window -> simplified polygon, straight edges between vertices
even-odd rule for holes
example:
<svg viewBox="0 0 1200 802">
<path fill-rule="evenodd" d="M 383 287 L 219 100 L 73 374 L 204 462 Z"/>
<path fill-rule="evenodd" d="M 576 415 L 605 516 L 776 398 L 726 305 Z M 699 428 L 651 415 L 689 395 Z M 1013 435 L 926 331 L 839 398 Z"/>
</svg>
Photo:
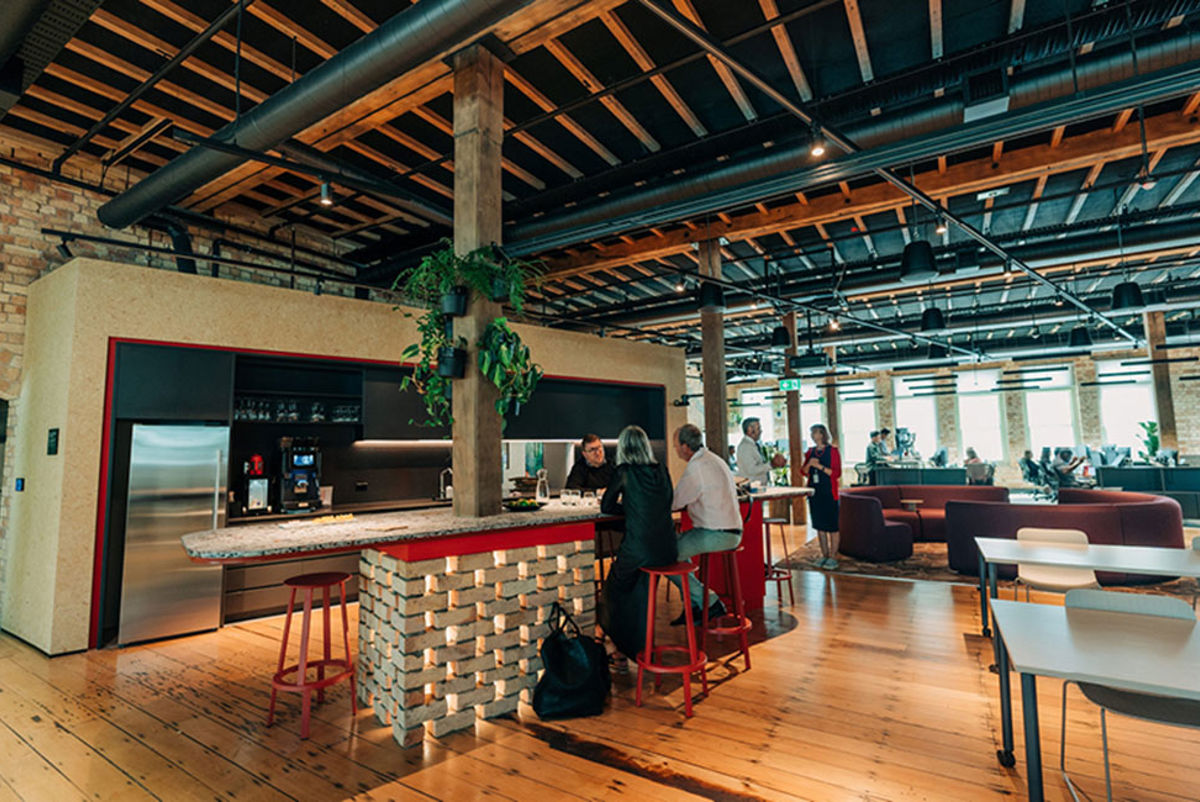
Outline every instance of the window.
<svg viewBox="0 0 1200 802">
<path fill-rule="evenodd" d="M 930 374 L 924 375 L 898 377 L 893 384 L 896 401 L 895 445 L 900 446 L 899 429 L 907 429 L 912 438 L 912 449 L 917 455 L 931 457 L 939 447 L 936 395 L 953 389 L 952 378 L 948 376 Z"/>
<path fill-rule="evenodd" d="M 974 448 L 979 458 L 987 462 L 1000 462 L 1004 460 L 1005 452 L 1000 393 L 995 392 L 1000 372 L 994 370 L 976 370 L 961 373 L 957 382 L 960 442 L 960 454 L 965 461 L 967 448 Z"/>
<path fill-rule="evenodd" d="M 876 428 L 876 405 L 874 397 L 876 391 L 874 380 L 857 380 L 844 383 L 838 388 L 840 421 L 840 441 L 837 443 L 844 463 L 851 464 L 865 460 L 866 450 L 870 440 L 870 432 Z"/>
<path fill-rule="evenodd" d="M 1110 445 L 1129 448 L 1134 455 L 1142 448 L 1142 431 L 1138 422 L 1156 420 L 1157 414 L 1149 368 L 1136 369 L 1122 368 L 1119 362 L 1096 362 L 1099 397 L 1099 406 L 1103 443 L 1090 445 Z"/>
<path fill-rule="evenodd" d="M 1043 449 L 1049 448 L 1051 456 L 1059 448 L 1074 448 L 1077 441 L 1072 391 L 1068 388 L 1059 389 L 1033 390 L 1027 391 L 1025 396 L 1027 417 L 1030 439 L 1029 444 L 1036 458 L 1040 458 Z"/>
</svg>

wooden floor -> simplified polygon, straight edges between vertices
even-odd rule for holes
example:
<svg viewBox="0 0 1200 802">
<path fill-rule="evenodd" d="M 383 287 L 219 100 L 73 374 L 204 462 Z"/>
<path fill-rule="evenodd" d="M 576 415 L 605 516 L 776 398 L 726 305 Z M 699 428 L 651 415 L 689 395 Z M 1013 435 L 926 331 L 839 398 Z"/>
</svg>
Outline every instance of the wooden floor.
<svg viewBox="0 0 1200 802">
<path fill-rule="evenodd" d="M 639 709 L 634 706 L 631 675 L 617 673 L 610 711 L 598 718 L 544 725 L 525 707 L 517 719 L 478 723 L 476 729 L 403 751 L 368 711 L 351 720 L 347 687 L 339 686 L 315 713 L 310 741 L 298 739 L 298 704 L 285 698 L 277 726 L 265 729 L 266 684 L 276 656 L 281 619 L 269 619 L 157 644 L 48 659 L 8 635 L 0 635 L 0 800 L 146 799 L 511 799 L 616 798 L 649 799 L 976 800 L 1025 797 L 1024 762 L 1018 722 L 1018 765 L 1011 771 L 997 765 L 997 682 L 985 668 L 991 661 L 990 643 L 979 636 L 977 599 L 973 587 L 796 572 L 797 606 L 780 609 L 772 597 L 757 630 L 768 637 L 753 647 L 751 672 L 714 668 L 712 694 L 698 702 L 694 719 L 683 719 L 680 684 L 668 682 Z M 1117 799 L 1195 799 L 1200 783 L 1200 738 L 1187 731 L 1111 717 L 1109 731 Z M 1095 800 L 1104 794 L 1097 711 L 1072 692 L 1068 716 L 1072 774 Z M 1069 799 L 1058 773 L 1059 685 L 1040 680 L 1041 717 L 1048 799 Z"/>
</svg>

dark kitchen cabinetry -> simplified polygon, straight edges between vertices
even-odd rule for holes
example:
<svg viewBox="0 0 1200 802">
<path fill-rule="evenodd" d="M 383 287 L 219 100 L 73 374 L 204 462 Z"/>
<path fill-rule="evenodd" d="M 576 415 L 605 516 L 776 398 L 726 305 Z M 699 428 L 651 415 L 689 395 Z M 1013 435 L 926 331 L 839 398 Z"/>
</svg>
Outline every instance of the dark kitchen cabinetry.
<svg viewBox="0 0 1200 802">
<path fill-rule="evenodd" d="M 118 343 L 116 347 L 113 383 L 113 415 L 116 419 L 165 422 L 186 421 L 228 422 L 231 414 L 231 399 L 234 375 L 234 355 L 229 352 L 207 349 L 137 343 Z"/>
<path fill-rule="evenodd" d="M 400 384 L 404 376 L 411 374 L 411 369 L 406 367 L 372 367 L 364 370 L 363 383 L 363 438 L 369 440 L 419 440 L 444 439 L 449 436 L 448 428 L 420 426 L 409 421 L 422 421 L 427 417 L 421 397 L 411 388 L 400 392 Z"/>
</svg>

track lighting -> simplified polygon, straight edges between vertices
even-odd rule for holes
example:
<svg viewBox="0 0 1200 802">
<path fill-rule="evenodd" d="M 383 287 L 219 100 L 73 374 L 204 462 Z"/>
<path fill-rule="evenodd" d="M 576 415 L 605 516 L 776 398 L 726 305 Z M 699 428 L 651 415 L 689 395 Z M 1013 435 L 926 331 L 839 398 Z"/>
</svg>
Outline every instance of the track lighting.
<svg viewBox="0 0 1200 802">
<path fill-rule="evenodd" d="M 319 204 L 328 207 L 334 205 L 334 200 L 330 184 L 327 182 L 321 184 Z"/>
<path fill-rule="evenodd" d="M 678 280 L 675 284 L 675 290 L 677 293 L 681 293 L 685 292 L 686 288 L 684 283 L 682 280 Z"/>
<path fill-rule="evenodd" d="M 819 126 L 814 123 L 811 130 L 811 134 L 810 155 L 817 159 L 826 154 L 826 142 Z"/>
<path fill-rule="evenodd" d="M 829 324 L 829 329 L 832 331 L 838 331 L 840 328 L 840 324 L 837 318 L 831 318 Z"/>
<path fill-rule="evenodd" d="M 935 233 L 940 236 L 943 236 L 948 233 L 948 226 L 943 217 L 939 216 L 935 229 Z"/>
<path fill-rule="evenodd" d="M 57 252 L 66 260 L 73 258 L 73 254 L 69 248 L 67 242 L 63 241 L 58 245 L 56 247 Z"/>
</svg>

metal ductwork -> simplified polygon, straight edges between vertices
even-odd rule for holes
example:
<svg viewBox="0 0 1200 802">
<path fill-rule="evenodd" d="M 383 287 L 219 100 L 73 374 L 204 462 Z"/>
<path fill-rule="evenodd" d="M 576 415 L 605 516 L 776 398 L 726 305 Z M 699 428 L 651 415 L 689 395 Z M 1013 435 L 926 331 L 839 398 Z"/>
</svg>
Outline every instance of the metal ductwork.
<svg viewBox="0 0 1200 802">
<path fill-rule="evenodd" d="M 254 151 L 267 151 L 302 130 L 326 118 L 349 103 L 475 37 L 524 5 L 529 0 L 424 0 L 399 14 L 216 133 L 214 139 Z M 173 203 L 243 163 L 243 156 L 197 147 L 180 156 L 99 208 L 99 220 L 112 228 L 124 228 Z"/>
<path fill-rule="evenodd" d="M 506 249 L 515 256 L 524 256 L 615 234 L 725 210 L 860 176 L 874 169 L 918 161 L 1117 111 L 1142 103 L 1192 92 L 1200 82 L 1200 32 L 1179 31 L 1174 38 L 1138 50 L 1140 74 L 1135 76 L 1128 49 L 1101 53 L 1093 58 L 1079 61 L 1074 72 L 1066 64 L 1013 77 L 1009 83 L 1009 108 L 1017 110 L 963 126 L 963 99 L 943 98 L 904 116 L 885 115 L 842 129 L 847 136 L 870 150 L 814 165 L 805 141 L 777 148 L 765 154 L 730 159 L 725 165 L 666 181 L 629 193 L 511 227 L 506 233 Z M 1080 88 L 1096 87 L 1076 95 L 1076 81 Z"/>
<path fill-rule="evenodd" d="M 172 247 L 179 255 L 175 256 L 178 273 L 197 274 L 197 268 L 195 260 L 189 257 L 193 252 L 191 236 L 186 226 L 179 221 L 171 218 L 164 219 L 147 224 L 154 228 L 158 228 L 166 232 L 171 239 Z"/>
<path fill-rule="evenodd" d="M 25 90 L 74 35 L 99 4 L 101 0 L 1 0 L 0 5 L 0 117 L 15 104 Z"/>
</svg>

